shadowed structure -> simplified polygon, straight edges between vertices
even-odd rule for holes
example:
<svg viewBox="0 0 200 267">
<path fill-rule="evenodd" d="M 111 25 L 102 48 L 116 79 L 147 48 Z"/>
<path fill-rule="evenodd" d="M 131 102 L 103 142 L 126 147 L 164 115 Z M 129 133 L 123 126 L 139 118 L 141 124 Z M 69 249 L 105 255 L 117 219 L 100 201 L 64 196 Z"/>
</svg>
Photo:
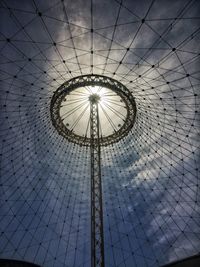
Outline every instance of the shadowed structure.
<svg viewBox="0 0 200 267">
<path fill-rule="evenodd" d="M 106 267 L 157 267 L 198 254 L 200 245 L 199 140 L 199 70 L 200 4 L 198 0 L 108 0 L 50 0 L 0 0 L 0 7 L 0 140 L 0 258 L 31 262 L 37 265 L 47 267 L 91 267 L 91 167 L 90 132 L 90 95 L 99 95 L 98 105 L 99 121 L 102 198 L 104 250 L 104 262 Z M 125 93 L 118 94 L 119 90 L 115 90 L 116 86 Z"/>
</svg>

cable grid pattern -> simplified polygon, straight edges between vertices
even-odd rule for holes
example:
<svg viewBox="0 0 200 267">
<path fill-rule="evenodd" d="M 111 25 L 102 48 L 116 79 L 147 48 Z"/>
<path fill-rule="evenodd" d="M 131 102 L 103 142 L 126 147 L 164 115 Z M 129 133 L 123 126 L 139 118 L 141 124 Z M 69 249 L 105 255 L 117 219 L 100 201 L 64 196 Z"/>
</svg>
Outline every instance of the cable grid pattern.
<svg viewBox="0 0 200 267">
<path fill-rule="evenodd" d="M 63 83 L 77 76 L 91 74 L 104 75 L 120 82 L 133 94 L 137 107 L 137 115 L 135 123 L 128 135 L 118 142 L 101 149 L 101 162 L 104 226 L 105 267 L 114 267 L 150 266 L 156 267 L 200 252 L 200 204 L 199 181 L 199 73 L 200 4 L 198 0 L 155 0 L 151 1 L 111 0 L 89 0 L 85 1 L 57 0 L 46 1 L 32 0 L 0 0 L 0 56 L 1 90 L 0 133 L 1 137 L 0 158 L 0 257 L 31 262 L 46 267 L 86 267 L 90 266 L 90 147 L 80 146 L 69 142 L 58 133 L 52 124 L 50 113 L 50 105 L 53 94 Z"/>
</svg>

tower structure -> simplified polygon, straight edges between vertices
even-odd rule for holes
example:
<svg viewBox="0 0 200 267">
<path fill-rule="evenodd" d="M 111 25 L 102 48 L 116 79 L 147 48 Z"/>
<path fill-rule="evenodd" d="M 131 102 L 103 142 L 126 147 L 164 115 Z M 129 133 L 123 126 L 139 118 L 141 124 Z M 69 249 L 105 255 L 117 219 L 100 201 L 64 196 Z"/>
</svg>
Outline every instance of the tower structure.
<svg viewBox="0 0 200 267">
<path fill-rule="evenodd" d="M 90 136 L 91 144 L 90 142 L 91 160 L 91 267 L 104 267 L 104 241 L 103 220 L 103 214 L 102 193 L 101 170 L 101 154 L 99 126 L 99 120 L 98 103 L 100 99 L 99 95 L 93 94 L 89 97 L 90 105 Z"/>
<path fill-rule="evenodd" d="M 134 124 L 136 116 L 136 104 L 133 96 L 125 86 L 115 80 L 108 77 L 97 75 L 87 75 L 74 78 L 65 83 L 55 92 L 51 102 L 51 116 L 53 124 L 60 134 L 68 140 L 74 143 L 90 147 L 91 181 L 91 257 L 91 267 L 104 267 L 104 240 L 103 217 L 103 203 L 101 172 L 101 146 L 106 146 L 115 143 L 128 134 Z M 107 119 L 107 124 L 104 124 L 104 119 Z M 109 112 L 112 112 L 113 116 L 110 116 Z M 111 101 L 112 105 L 108 105 Z M 110 124 L 110 129 L 107 125 Z M 72 103 L 74 106 L 70 107 Z"/>
</svg>

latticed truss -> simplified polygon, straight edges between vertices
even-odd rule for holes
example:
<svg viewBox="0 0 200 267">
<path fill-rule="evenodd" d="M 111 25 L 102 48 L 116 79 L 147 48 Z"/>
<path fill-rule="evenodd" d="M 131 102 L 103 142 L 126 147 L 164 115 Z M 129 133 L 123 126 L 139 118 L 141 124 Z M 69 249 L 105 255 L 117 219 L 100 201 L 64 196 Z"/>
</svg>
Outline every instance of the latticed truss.
<svg viewBox="0 0 200 267">
<path fill-rule="evenodd" d="M 199 43 L 200 32 L 199 23 L 199 0 L 150 1 L 114 0 L 65 1 L 57 0 L 46 1 L 34 0 L 0 0 L 0 73 L 1 77 L 0 130 L 1 141 L 0 158 L 0 257 L 29 262 L 46 267 L 87 267 L 91 265 L 90 154 L 90 145 L 79 145 L 79 141 L 72 143 L 52 125 L 52 119 L 50 111 L 51 99 L 66 81 L 85 75 L 104 76 L 123 84 L 134 98 L 137 108 L 137 115 L 132 129 L 117 142 L 101 147 L 101 169 L 104 221 L 104 258 L 106 267 L 132 267 L 143 266 L 156 267 L 199 253 L 200 241 L 199 142 L 199 60 L 200 56 Z M 69 123 L 68 129 L 73 126 L 72 117 Z M 109 110 L 109 117 L 116 116 Z M 109 134 L 114 129 L 110 126 Z M 116 131 L 120 129 L 117 123 Z M 74 133 L 79 134 L 78 128 Z"/>
<path fill-rule="evenodd" d="M 105 267 L 104 256 L 104 239 L 103 218 L 102 193 L 101 170 L 101 151 L 99 131 L 99 121 L 98 106 L 98 102 L 93 102 L 91 99 L 90 108 L 90 133 L 91 137 L 90 140 L 91 162 L 91 267 Z"/>
<path fill-rule="evenodd" d="M 107 136 L 100 136 L 100 141 L 101 145 L 109 145 L 115 142 L 117 142 L 125 136 L 126 136 L 133 126 L 135 122 L 136 114 L 136 104 L 133 96 L 126 87 L 117 81 L 108 77 L 97 75 L 85 75 L 83 76 L 76 77 L 66 82 L 58 88 L 58 89 L 54 94 L 51 101 L 51 106 L 50 108 L 52 121 L 54 126 L 58 131 L 60 135 L 61 135 L 71 142 L 81 145 L 90 145 L 90 137 L 78 135 L 71 130 L 64 124 L 63 120 L 60 115 L 60 110 L 61 104 L 64 98 L 76 89 L 83 87 L 94 86 L 92 87 L 99 86 L 101 90 L 101 88 L 105 88 L 110 89 L 110 93 L 114 92 L 121 97 L 122 103 L 118 103 L 118 105 L 123 103 L 125 107 L 126 111 L 126 117 L 124 117 L 123 123 L 117 131 L 115 128 L 113 133 Z M 82 100 L 80 93 L 74 101 L 76 101 L 75 106 L 75 110 L 80 109 L 80 104 Z M 111 123 L 113 123 L 112 121 L 116 119 L 116 115 L 114 118 L 110 118 Z M 113 99 L 109 101 L 114 104 L 115 99 Z M 69 104 L 66 98 L 66 105 L 70 105 Z M 112 105 L 110 109 L 112 112 Z M 88 98 L 86 101 L 89 102 Z"/>
</svg>

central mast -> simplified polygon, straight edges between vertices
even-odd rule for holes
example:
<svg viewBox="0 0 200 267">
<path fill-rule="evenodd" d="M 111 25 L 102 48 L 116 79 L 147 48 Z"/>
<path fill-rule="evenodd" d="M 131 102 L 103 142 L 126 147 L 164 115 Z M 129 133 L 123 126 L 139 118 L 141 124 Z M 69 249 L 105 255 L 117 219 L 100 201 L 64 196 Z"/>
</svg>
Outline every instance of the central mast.
<svg viewBox="0 0 200 267">
<path fill-rule="evenodd" d="M 100 99 L 99 95 L 95 94 L 91 94 L 89 98 L 90 104 L 90 141 L 91 163 L 91 267 L 104 267 L 104 244 L 103 221 L 103 217 L 102 196 L 101 170 L 101 150 L 99 136 L 99 122 L 98 103 Z"/>
<path fill-rule="evenodd" d="M 92 74 L 88 75 L 82 75 L 71 79 L 62 84 L 55 92 L 51 100 L 50 111 L 52 123 L 60 135 L 70 142 L 83 146 L 90 147 L 91 165 L 91 235 L 89 236 L 91 241 L 91 267 L 105 267 L 104 248 L 103 210 L 103 203 L 101 172 L 101 147 L 112 145 L 128 135 L 134 124 L 136 119 L 136 104 L 132 93 L 122 84 L 116 80 L 102 75 Z"/>
</svg>

